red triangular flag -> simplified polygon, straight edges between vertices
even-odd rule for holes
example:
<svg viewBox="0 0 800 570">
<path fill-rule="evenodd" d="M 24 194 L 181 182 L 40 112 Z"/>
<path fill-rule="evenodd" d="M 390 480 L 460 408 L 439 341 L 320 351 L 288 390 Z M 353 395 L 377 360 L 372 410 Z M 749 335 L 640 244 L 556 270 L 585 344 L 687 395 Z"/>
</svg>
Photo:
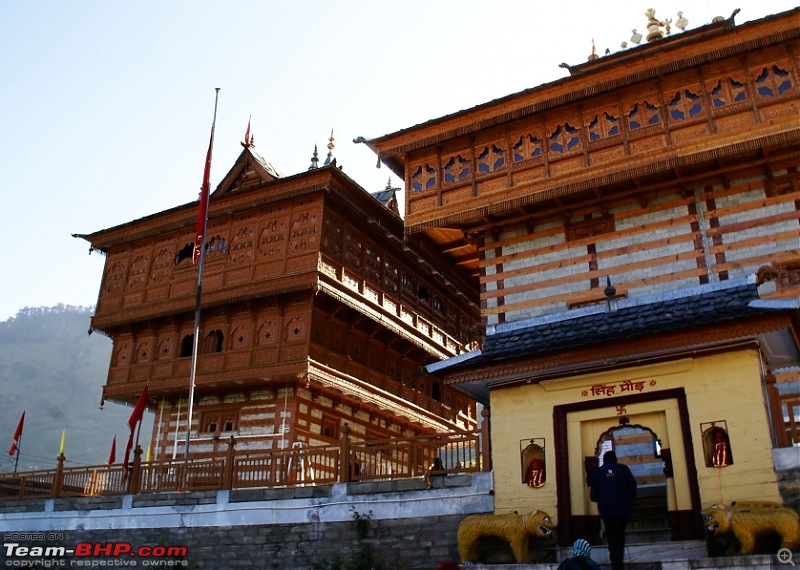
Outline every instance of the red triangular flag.
<svg viewBox="0 0 800 570">
<path fill-rule="evenodd" d="M 19 420 L 13 436 L 13 441 L 11 446 L 9 450 L 9 456 L 14 456 L 18 450 L 21 437 L 24 425 L 25 412 L 24 410 Z"/>
<path fill-rule="evenodd" d="M 208 205 L 210 190 L 210 171 L 212 159 L 216 113 L 216 105 L 215 107 L 215 116 L 212 125 L 209 145 L 205 162 L 203 180 L 200 192 L 200 197 L 196 225 L 195 241 L 193 255 L 193 263 L 197 263 L 200 257 L 200 253 L 201 249 L 204 245 L 205 237 L 206 222 L 208 215 Z"/>
<path fill-rule="evenodd" d="M 149 380 L 145 386 L 136 403 L 132 413 L 128 421 L 130 432 L 129 439 L 126 448 L 124 458 L 123 468 L 127 473 L 131 447 L 132 449 L 136 424 L 141 421 L 146 407 L 148 390 L 149 386 Z"/>
<path fill-rule="evenodd" d="M 116 459 L 116 434 L 113 439 L 110 453 L 108 461 L 108 465 L 112 465 L 115 463 Z"/>
<path fill-rule="evenodd" d="M 251 145 L 251 143 L 250 134 L 251 122 L 249 117 L 245 136 L 244 141 L 244 147 L 248 149 Z"/>
</svg>

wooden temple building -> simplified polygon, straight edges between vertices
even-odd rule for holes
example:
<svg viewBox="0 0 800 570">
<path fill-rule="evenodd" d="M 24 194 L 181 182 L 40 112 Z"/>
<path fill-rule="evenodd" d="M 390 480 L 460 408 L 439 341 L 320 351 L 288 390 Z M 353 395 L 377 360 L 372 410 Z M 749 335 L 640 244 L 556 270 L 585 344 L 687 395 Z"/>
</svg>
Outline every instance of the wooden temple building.
<svg viewBox="0 0 800 570">
<path fill-rule="evenodd" d="M 360 139 L 405 182 L 405 232 L 410 236 L 427 236 L 459 266 L 477 268 L 485 336 L 480 349 L 426 367 L 428 371 L 492 407 L 492 456 L 497 514 L 542 509 L 557 516 L 560 543 L 566 546 L 579 536 L 600 542 L 600 520 L 586 481 L 605 450 L 613 449 L 633 470 L 648 504 L 628 539 L 668 540 L 704 538 L 700 510 L 712 504 L 746 500 L 783 502 L 773 457 L 800 444 L 800 172 L 800 8 L 737 26 L 733 15 L 690 30 L 668 30 L 651 14 L 646 42 L 566 68 L 564 78 L 377 138 Z"/>
<path fill-rule="evenodd" d="M 239 450 L 281 450 L 292 446 L 336 444 L 345 423 L 353 440 L 370 440 L 474 429 L 477 425 L 475 400 L 421 370 L 423 365 L 464 353 L 480 320 L 476 284 L 464 268 L 440 261 L 441 254 L 424 234 L 406 238 L 392 187 L 372 196 L 346 175 L 332 158 L 333 136 L 327 160 L 320 166 L 316 151 L 308 171 L 284 177 L 248 143 L 210 198 L 204 270 L 200 334 L 190 444 L 191 456 L 213 453 L 233 434 Z M 105 266 L 92 328 L 113 339 L 113 351 L 103 396 L 106 400 L 133 403 L 149 381 L 149 408 L 156 414 L 152 437 L 153 461 L 184 456 L 198 267 L 192 260 L 197 205 L 196 201 L 82 237 L 105 256 Z"/>
</svg>

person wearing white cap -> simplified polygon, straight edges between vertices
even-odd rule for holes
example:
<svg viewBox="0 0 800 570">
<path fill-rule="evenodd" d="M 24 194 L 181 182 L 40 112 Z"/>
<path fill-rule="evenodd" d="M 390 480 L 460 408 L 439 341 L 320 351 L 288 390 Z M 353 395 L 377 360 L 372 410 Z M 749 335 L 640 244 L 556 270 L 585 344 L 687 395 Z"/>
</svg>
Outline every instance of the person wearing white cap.
<svg viewBox="0 0 800 570">
<path fill-rule="evenodd" d="M 587 540 L 581 538 L 576 540 L 573 545 L 571 558 L 566 559 L 558 566 L 558 570 L 600 570 L 600 566 L 591 558 L 591 547 Z"/>
</svg>

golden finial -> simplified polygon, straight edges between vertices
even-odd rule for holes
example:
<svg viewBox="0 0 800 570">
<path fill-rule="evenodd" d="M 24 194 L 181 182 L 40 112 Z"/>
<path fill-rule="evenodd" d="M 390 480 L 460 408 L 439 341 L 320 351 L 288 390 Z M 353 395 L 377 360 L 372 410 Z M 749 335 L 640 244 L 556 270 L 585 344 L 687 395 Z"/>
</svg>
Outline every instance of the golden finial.
<svg viewBox="0 0 800 570">
<path fill-rule="evenodd" d="M 329 165 L 333 160 L 333 150 L 335 146 L 334 143 L 334 132 L 335 131 L 331 130 L 331 135 L 329 139 L 329 143 L 327 144 L 328 152 L 327 156 L 325 160 L 324 165 Z"/>
</svg>

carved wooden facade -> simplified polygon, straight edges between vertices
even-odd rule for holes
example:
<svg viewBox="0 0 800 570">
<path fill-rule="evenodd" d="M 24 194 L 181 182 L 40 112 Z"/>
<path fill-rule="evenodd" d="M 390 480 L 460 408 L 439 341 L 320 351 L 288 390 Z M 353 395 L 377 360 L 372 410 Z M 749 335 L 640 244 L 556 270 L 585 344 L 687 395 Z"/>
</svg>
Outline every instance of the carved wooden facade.
<svg viewBox="0 0 800 570">
<path fill-rule="evenodd" d="M 430 375 L 419 374 L 420 365 L 463 352 L 470 328 L 479 320 L 476 292 L 466 276 L 442 262 L 425 238 L 404 240 L 402 221 L 333 165 L 283 179 L 251 148 L 246 148 L 211 198 L 203 284 L 203 303 L 193 419 L 192 454 L 213 450 L 219 436 L 236 435 L 241 447 L 282 448 L 292 444 L 336 443 L 340 427 L 347 421 L 354 437 L 378 439 L 397 434 L 417 435 L 476 426 L 475 402 Z M 150 407 L 157 413 L 152 442 L 158 458 L 172 455 L 185 435 L 198 267 L 191 262 L 196 204 L 189 204 L 83 237 L 108 256 L 92 327 L 113 338 L 114 346 L 104 398 L 132 402 L 149 380 Z"/>
<path fill-rule="evenodd" d="M 730 18 L 569 68 L 569 77 L 365 142 L 406 184 L 406 233 L 427 235 L 479 280 L 485 338 L 480 352 L 427 367 L 447 382 L 492 404 L 492 438 L 497 512 L 540 510 L 558 512 L 559 540 L 566 545 L 579 536 L 599 540 L 599 517 L 586 492 L 585 477 L 597 463 L 602 447 L 630 437 L 653 440 L 646 463 L 664 465 L 658 484 L 663 490 L 663 517 L 668 539 L 702 538 L 699 510 L 713 500 L 780 500 L 771 451 L 800 441 L 797 383 L 800 360 L 800 282 L 797 278 L 800 245 L 800 8 L 739 26 Z M 534 445 L 547 481 L 539 487 L 526 484 L 520 450 Z M 713 466 L 708 435 L 721 430 L 734 450 L 733 461 Z"/>
<path fill-rule="evenodd" d="M 797 240 L 799 176 L 798 28 L 795 14 L 735 27 L 731 19 L 571 68 L 570 77 L 367 142 L 384 162 L 406 178 L 406 232 L 427 232 L 481 279 L 482 314 L 489 325 L 513 321 L 602 300 L 609 275 L 620 296 L 633 296 L 752 273 L 764 264 L 785 262 L 800 256 Z"/>
</svg>

